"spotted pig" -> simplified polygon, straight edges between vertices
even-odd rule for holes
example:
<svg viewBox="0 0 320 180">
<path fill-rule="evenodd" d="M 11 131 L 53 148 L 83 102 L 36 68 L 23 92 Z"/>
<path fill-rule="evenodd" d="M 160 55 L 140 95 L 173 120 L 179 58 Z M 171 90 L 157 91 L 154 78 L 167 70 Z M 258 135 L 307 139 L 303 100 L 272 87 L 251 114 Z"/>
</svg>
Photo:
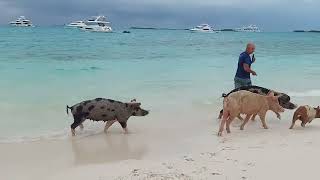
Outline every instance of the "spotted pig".
<svg viewBox="0 0 320 180">
<path fill-rule="evenodd" d="M 319 106 L 315 108 L 308 105 L 304 105 L 306 106 L 300 106 L 295 112 L 293 116 L 292 123 L 290 127 L 291 130 L 294 127 L 295 123 L 297 120 L 301 120 L 301 126 L 304 127 L 307 123 L 311 123 L 314 119 L 319 118 L 320 118 L 320 108 Z"/>
<path fill-rule="evenodd" d="M 84 101 L 74 105 L 70 107 L 68 105 L 66 110 L 68 115 L 70 109 L 73 115 L 74 121 L 71 125 L 71 130 L 73 137 L 75 134 L 75 128 L 79 126 L 83 129 L 82 123 L 87 119 L 95 121 L 102 121 L 107 122 L 104 130 L 106 133 L 108 129 L 115 121 L 119 122 L 126 133 L 128 132 L 127 127 L 127 123 L 128 119 L 132 116 L 146 116 L 149 112 L 141 108 L 141 103 L 137 103 L 135 99 L 128 103 L 124 103 L 110 99 L 100 98 L 96 98 L 96 99 Z"/>
</svg>

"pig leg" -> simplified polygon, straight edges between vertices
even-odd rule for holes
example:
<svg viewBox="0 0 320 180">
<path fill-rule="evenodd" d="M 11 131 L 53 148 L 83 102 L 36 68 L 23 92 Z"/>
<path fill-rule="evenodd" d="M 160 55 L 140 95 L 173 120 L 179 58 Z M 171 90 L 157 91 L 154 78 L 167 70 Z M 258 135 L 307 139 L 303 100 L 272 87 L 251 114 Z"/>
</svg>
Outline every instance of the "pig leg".
<svg viewBox="0 0 320 180">
<path fill-rule="evenodd" d="M 241 116 L 241 114 L 240 114 L 236 117 L 242 121 L 244 120 Z"/>
<path fill-rule="evenodd" d="M 267 124 L 266 126 L 265 115 L 266 117 L 266 112 L 261 112 L 263 113 L 259 113 L 259 116 L 260 118 L 264 129 L 268 129 Z"/>
<path fill-rule="evenodd" d="M 74 121 L 71 125 L 71 130 L 72 136 L 75 136 L 75 128 L 82 124 L 82 122 L 86 119 L 81 118 L 77 116 L 74 116 Z"/>
<path fill-rule="evenodd" d="M 255 115 L 252 115 L 251 121 L 255 121 L 257 114 L 253 114 Z"/>
<path fill-rule="evenodd" d="M 226 129 L 227 133 L 231 133 L 230 128 L 231 121 L 232 122 L 235 118 L 235 116 L 232 116 L 230 115 L 226 123 Z"/>
<path fill-rule="evenodd" d="M 274 113 L 276 114 L 278 119 L 281 120 L 281 115 L 277 112 Z"/>
<path fill-rule="evenodd" d="M 241 124 L 240 129 L 241 130 L 245 129 L 244 128 L 244 127 L 249 120 L 251 116 L 251 113 L 250 115 L 248 114 L 247 114 L 245 119 L 243 123 Z"/>
<path fill-rule="evenodd" d="M 229 113 L 227 111 L 223 111 L 223 117 L 221 121 L 219 129 L 218 136 L 222 136 L 222 133 L 227 120 L 229 116 Z"/>
<path fill-rule="evenodd" d="M 292 120 L 292 123 L 289 129 L 293 129 L 294 126 L 296 121 L 299 119 L 299 116 L 295 113 Z"/>
<path fill-rule="evenodd" d="M 218 119 L 221 119 L 223 115 L 223 110 L 221 110 L 219 114 Z"/>
<path fill-rule="evenodd" d="M 125 132 L 125 134 L 128 134 L 127 123 L 128 122 L 119 122 L 121 126 Z"/>
<path fill-rule="evenodd" d="M 105 124 L 104 132 L 107 133 L 108 128 L 111 127 L 114 122 L 116 122 L 116 120 L 110 120 L 112 121 L 107 121 L 106 126 Z"/>
</svg>

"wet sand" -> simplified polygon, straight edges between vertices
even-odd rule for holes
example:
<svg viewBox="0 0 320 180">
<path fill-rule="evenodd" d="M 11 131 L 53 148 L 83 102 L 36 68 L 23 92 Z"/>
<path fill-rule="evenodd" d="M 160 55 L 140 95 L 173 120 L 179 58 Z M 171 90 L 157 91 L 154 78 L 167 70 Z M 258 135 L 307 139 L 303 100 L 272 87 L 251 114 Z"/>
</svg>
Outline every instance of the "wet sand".
<svg viewBox="0 0 320 180">
<path fill-rule="evenodd" d="M 186 115 L 182 112 L 173 114 L 167 112 L 167 118 L 158 119 L 163 112 L 151 116 L 144 120 L 130 119 L 130 133 L 125 135 L 119 125 L 113 126 L 106 135 L 103 131 L 103 124 L 101 130 L 95 134 L 86 135 L 78 130 L 78 136 L 60 140 L 41 140 L 33 142 L 15 143 L 4 143 L 0 144 L 1 153 L 0 154 L 2 174 L 3 179 L 18 180 L 23 179 L 38 180 L 49 179 L 68 180 L 75 179 L 80 180 L 139 179 L 214 179 L 229 180 L 260 179 L 264 180 L 275 179 L 318 179 L 318 168 L 320 144 L 318 140 L 320 133 L 320 121 L 315 120 L 304 128 L 297 124 L 294 130 L 289 130 L 292 111 L 285 112 L 282 116 L 282 120 L 278 120 L 273 113 L 269 113 L 267 122 L 270 129 L 266 130 L 261 128 L 260 120 L 248 123 L 244 131 L 239 131 L 239 123 L 235 122 L 232 126 L 232 134 L 224 133 L 223 137 L 216 137 L 219 121 L 215 119 L 217 113 L 210 114 L 210 109 L 196 109 L 187 113 L 195 116 Z"/>
</svg>

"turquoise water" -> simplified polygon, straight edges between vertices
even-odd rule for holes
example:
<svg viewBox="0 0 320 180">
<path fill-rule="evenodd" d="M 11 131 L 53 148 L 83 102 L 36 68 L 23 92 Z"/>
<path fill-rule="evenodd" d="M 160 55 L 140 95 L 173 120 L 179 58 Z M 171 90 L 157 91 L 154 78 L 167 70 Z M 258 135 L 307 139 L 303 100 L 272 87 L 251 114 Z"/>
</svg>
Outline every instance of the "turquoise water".
<svg viewBox="0 0 320 180">
<path fill-rule="evenodd" d="M 212 33 L 191 33 L 187 31 L 151 30 L 131 30 L 132 34 L 112 33 L 93 33 L 59 27 L 13 28 L 3 27 L 0 30 L 0 110 L 2 115 L 0 122 L 0 137 L 4 138 L 20 136 L 36 135 L 59 131 L 68 128 L 72 120 L 65 114 L 65 104 L 72 105 L 86 99 L 98 97 L 105 97 L 125 101 L 136 98 L 142 102 L 143 106 L 156 112 L 162 108 L 178 109 L 184 107 L 205 106 L 212 107 L 217 106 L 221 103 L 217 99 L 222 93 L 233 89 L 233 78 L 237 64 L 237 58 L 249 40 L 257 44 L 256 54 L 257 61 L 253 66 L 259 76 L 253 78 L 254 84 L 290 93 L 299 96 L 320 96 L 320 85 L 317 79 L 320 75 L 320 34 L 314 33 L 234 33 L 230 32 Z"/>
</svg>

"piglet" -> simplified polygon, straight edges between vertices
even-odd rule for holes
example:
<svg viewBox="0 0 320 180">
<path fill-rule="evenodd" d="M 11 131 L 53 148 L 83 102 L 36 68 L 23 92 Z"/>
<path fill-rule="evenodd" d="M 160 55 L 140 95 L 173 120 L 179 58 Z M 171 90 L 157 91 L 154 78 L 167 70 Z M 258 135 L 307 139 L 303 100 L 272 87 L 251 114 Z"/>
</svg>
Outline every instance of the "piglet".
<svg viewBox="0 0 320 180">
<path fill-rule="evenodd" d="M 296 121 L 299 120 L 303 121 L 301 123 L 302 128 L 303 127 L 305 127 L 306 123 L 311 123 L 313 119 L 318 118 L 320 118 L 320 109 L 319 105 L 317 108 L 310 107 L 312 106 L 304 105 L 306 106 L 300 106 L 295 112 L 293 116 L 292 123 L 289 129 L 293 129 L 294 126 Z"/>
</svg>

